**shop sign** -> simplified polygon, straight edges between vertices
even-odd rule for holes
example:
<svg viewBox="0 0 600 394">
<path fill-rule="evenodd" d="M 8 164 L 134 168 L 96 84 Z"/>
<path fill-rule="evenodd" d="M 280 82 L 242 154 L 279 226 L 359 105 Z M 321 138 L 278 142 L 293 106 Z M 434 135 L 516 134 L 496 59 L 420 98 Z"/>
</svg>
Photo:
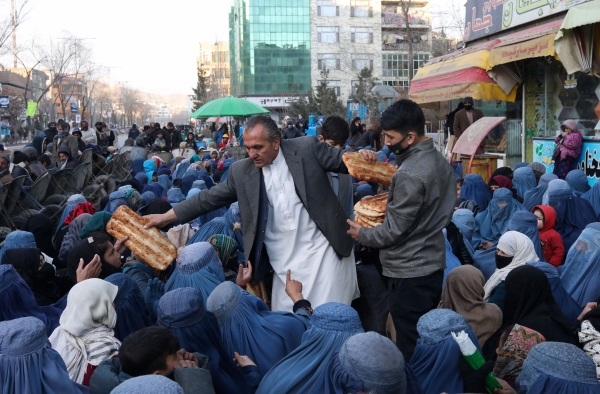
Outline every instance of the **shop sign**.
<svg viewBox="0 0 600 394">
<path fill-rule="evenodd" d="M 583 171 L 586 175 L 588 179 L 588 183 L 592 186 L 600 179 L 600 141 L 592 139 L 585 138 L 583 144 L 581 153 L 577 160 L 577 168 Z M 534 152 L 533 161 L 542 163 L 546 167 L 547 173 L 552 173 L 554 168 L 554 162 L 552 157 L 554 152 L 555 145 L 554 140 L 548 139 L 533 139 L 533 150 Z"/>
<path fill-rule="evenodd" d="M 296 96 L 253 96 L 249 97 L 240 97 L 265 108 L 278 108 L 289 107 L 292 102 L 296 101 L 300 98 Z"/>
<path fill-rule="evenodd" d="M 0 108 L 10 108 L 10 103 L 9 96 L 0 96 Z"/>
<path fill-rule="evenodd" d="M 471 41 L 497 32 L 544 18 L 557 13 L 565 11 L 574 6 L 590 1 L 592 0 L 564 0 L 560 1 L 556 0 L 467 0 L 466 6 L 465 27 L 465 42 Z"/>
</svg>

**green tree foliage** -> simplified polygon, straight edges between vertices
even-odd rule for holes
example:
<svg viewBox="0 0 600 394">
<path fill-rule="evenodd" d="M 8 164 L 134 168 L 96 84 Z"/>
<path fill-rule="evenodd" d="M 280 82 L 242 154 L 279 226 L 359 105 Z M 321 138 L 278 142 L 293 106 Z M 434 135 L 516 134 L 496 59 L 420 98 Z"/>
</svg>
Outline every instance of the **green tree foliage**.
<svg viewBox="0 0 600 394">
<path fill-rule="evenodd" d="M 203 70 L 204 67 L 202 63 L 197 69 L 197 84 L 196 88 L 192 88 L 194 95 L 195 94 L 193 111 L 195 111 L 207 102 L 209 78 L 205 76 Z"/>
<path fill-rule="evenodd" d="M 346 111 L 344 103 L 337 97 L 336 91 L 333 87 L 328 87 L 328 80 L 329 70 L 325 69 L 320 72 L 321 80 L 315 89 L 310 89 L 307 98 L 300 98 L 290 104 L 290 114 L 296 115 L 301 113 L 306 119 L 308 114 L 312 113 L 317 116 L 322 115 L 326 116 L 335 115 L 345 117 Z"/>
<path fill-rule="evenodd" d="M 364 67 L 357 75 L 358 84 L 356 86 L 356 93 L 351 96 L 352 100 L 366 106 L 370 116 L 378 116 L 378 106 L 381 99 L 380 97 L 372 93 L 372 89 L 378 84 L 378 78 L 374 77 L 371 68 Z"/>
</svg>

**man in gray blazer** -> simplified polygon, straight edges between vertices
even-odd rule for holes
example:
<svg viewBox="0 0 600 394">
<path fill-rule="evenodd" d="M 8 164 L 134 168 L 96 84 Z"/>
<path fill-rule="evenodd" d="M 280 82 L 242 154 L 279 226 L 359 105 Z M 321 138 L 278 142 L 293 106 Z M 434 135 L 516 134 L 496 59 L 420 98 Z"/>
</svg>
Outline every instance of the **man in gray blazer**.
<svg viewBox="0 0 600 394">
<path fill-rule="evenodd" d="M 274 271 L 272 305 L 274 310 L 291 310 L 292 306 L 285 295 L 285 276 L 289 269 L 304 286 L 303 295 L 315 306 L 332 301 L 349 304 L 357 294 L 352 239 L 346 234 L 348 217 L 332 188 L 328 176 L 328 172 L 348 173 L 342 159 L 343 150 L 321 143 L 314 137 L 305 137 L 282 141 L 277 125 L 270 117 L 258 115 L 249 119 L 244 130 L 244 142 L 249 158 L 234 162 L 230 167 L 228 180 L 181 203 L 165 214 L 148 216 L 149 221 L 146 227 L 162 227 L 177 220 L 187 222 L 203 214 L 238 201 L 244 230 L 244 250 L 250 251 L 247 255 L 254 282 L 258 284 L 273 267 Z M 375 163 L 377 159 L 375 152 L 363 151 L 363 155 L 368 162 Z"/>
</svg>

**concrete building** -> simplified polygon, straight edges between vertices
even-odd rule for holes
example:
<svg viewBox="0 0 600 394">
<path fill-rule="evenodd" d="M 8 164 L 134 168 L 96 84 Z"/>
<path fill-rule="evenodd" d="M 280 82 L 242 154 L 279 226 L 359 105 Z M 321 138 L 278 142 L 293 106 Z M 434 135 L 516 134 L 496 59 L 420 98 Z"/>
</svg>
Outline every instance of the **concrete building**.
<svg viewBox="0 0 600 394">
<path fill-rule="evenodd" d="M 202 69 L 205 77 L 209 78 L 208 95 L 210 100 L 222 97 L 227 97 L 230 93 L 230 67 L 229 42 L 218 41 L 220 42 L 201 42 L 199 45 L 199 55 L 197 59 L 197 67 Z"/>
<path fill-rule="evenodd" d="M 19 75 L 25 78 L 25 81 L 27 81 L 28 73 L 29 71 L 31 80 L 29 83 L 28 90 L 30 90 L 32 94 L 32 100 L 37 101 L 41 95 L 45 92 L 48 87 L 49 79 L 50 79 L 46 72 L 37 69 L 29 70 L 22 68 L 7 68 L 7 71 L 9 71 Z"/>
<path fill-rule="evenodd" d="M 65 75 L 60 77 L 57 77 L 58 81 L 52 88 L 52 101 L 53 99 L 55 119 L 63 119 L 66 121 L 70 121 L 75 119 L 77 113 L 80 113 L 81 106 L 87 95 L 87 83 L 82 75 Z"/>
<path fill-rule="evenodd" d="M 169 121 L 171 117 L 171 113 L 169 108 L 165 105 L 163 105 L 158 109 L 157 114 L 157 121 L 160 123 L 164 123 Z"/>
</svg>

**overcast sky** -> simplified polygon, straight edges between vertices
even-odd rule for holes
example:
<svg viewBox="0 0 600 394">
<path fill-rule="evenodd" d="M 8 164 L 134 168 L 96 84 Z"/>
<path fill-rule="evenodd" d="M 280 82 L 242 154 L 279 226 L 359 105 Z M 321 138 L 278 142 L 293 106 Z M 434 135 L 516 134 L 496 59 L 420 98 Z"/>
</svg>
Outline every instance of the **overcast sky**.
<svg viewBox="0 0 600 394">
<path fill-rule="evenodd" d="M 228 40 L 228 15 L 231 0 L 170 0 L 166 1 L 118 0 L 93 1 L 89 0 L 28 0 L 29 13 L 17 32 L 20 46 L 30 42 L 32 37 L 46 38 L 50 36 L 58 39 L 64 29 L 81 38 L 94 38 L 84 42 L 93 47 L 96 62 L 110 68 L 110 80 L 113 85 L 118 81 L 147 92 L 159 94 L 191 94 L 196 81 L 196 61 L 200 41 Z M 6 9 L 11 0 L 0 0 L 0 12 Z M 434 5 L 444 3 L 449 0 L 433 0 Z M 10 66 L 10 59 L 3 59 L 3 64 Z"/>
</svg>

